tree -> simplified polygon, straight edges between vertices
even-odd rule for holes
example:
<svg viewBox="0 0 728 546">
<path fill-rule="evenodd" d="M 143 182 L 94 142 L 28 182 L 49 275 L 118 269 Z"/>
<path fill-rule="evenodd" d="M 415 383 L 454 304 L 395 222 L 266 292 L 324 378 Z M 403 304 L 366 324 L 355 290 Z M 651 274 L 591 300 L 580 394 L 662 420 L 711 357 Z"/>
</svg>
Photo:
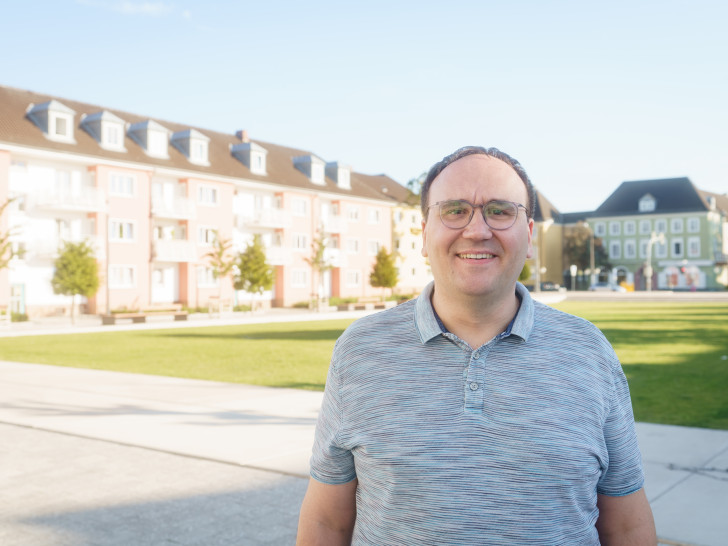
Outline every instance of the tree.
<svg viewBox="0 0 728 546">
<path fill-rule="evenodd" d="M 55 270 L 51 283 L 55 294 L 71 296 L 71 321 L 75 323 L 75 296 L 79 295 L 89 298 L 97 292 L 99 286 L 98 267 L 93 248 L 86 242 L 75 243 L 64 242 L 59 256 L 54 262 Z"/>
<path fill-rule="evenodd" d="M 383 247 L 379 249 L 376 257 L 376 261 L 371 272 L 369 280 L 372 287 L 379 287 L 383 288 L 383 297 L 385 288 L 393 288 L 398 283 L 398 273 L 395 264 L 395 259 L 393 253 L 388 253 L 386 249 Z"/>
<path fill-rule="evenodd" d="M 13 251 L 11 237 L 14 233 L 13 229 L 8 229 L 8 230 L 0 233 L 0 271 L 8 267 L 10 262 L 15 255 Z M 6 209 L 15 198 L 9 198 L 4 204 L 0 206 L 0 217 L 1 219 Z"/>
<path fill-rule="evenodd" d="M 232 246 L 232 242 L 228 239 L 221 238 L 217 230 L 214 230 L 214 239 L 212 243 L 212 250 L 208 252 L 205 256 L 209 261 L 210 268 L 212 268 L 214 279 L 223 279 L 230 275 L 232 271 L 236 261 L 234 257 L 230 256 L 229 252 Z M 222 293 L 222 285 L 220 282 L 219 289 L 219 298 Z"/>
<path fill-rule="evenodd" d="M 418 176 L 409 180 L 406 184 L 406 188 L 414 195 L 419 196 L 421 191 L 421 188 L 427 176 L 427 172 L 423 172 Z"/>
<path fill-rule="evenodd" d="M 578 225 L 565 231 L 563 248 L 564 258 L 567 262 L 566 266 L 572 265 L 576 265 L 578 269 L 583 271 L 590 268 L 590 260 L 591 232 L 588 227 L 578 223 Z M 606 252 L 601 239 L 595 237 L 594 242 L 594 258 L 595 268 L 607 269 L 611 269 Z"/>
<path fill-rule="evenodd" d="M 310 257 L 304 259 L 312 268 L 314 275 L 313 281 L 314 283 L 314 305 L 316 310 L 319 309 L 323 280 L 323 273 L 333 268 L 333 266 L 326 257 L 326 239 L 321 231 L 319 236 L 312 241 L 312 253 Z"/>
<path fill-rule="evenodd" d="M 518 280 L 523 283 L 531 278 L 531 270 L 530 265 L 526 262 L 525 262 L 521 272 L 519 275 Z"/>
<path fill-rule="evenodd" d="M 244 251 L 238 254 L 236 265 L 238 269 L 238 273 L 235 278 L 234 283 L 235 290 L 243 290 L 251 294 L 251 310 L 254 310 L 254 296 L 272 288 L 274 280 L 274 270 L 267 262 L 265 251 L 259 234 L 253 235 L 253 241 L 249 243 Z"/>
</svg>

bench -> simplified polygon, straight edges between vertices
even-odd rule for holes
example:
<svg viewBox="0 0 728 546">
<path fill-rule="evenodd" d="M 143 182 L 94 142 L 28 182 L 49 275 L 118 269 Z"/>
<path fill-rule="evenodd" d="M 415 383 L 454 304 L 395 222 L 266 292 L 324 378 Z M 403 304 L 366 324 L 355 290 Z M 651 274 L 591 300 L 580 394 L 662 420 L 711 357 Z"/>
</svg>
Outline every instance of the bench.
<svg viewBox="0 0 728 546">
<path fill-rule="evenodd" d="M 371 301 L 375 298 L 361 298 L 359 302 L 337 305 L 337 310 L 342 311 L 374 310 L 378 310 L 390 308 L 396 305 L 396 301 L 382 301 L 377 297 L 375 301 Z"/>
<path fill-rule="evenodd" d="M 118 319 L 130 319 L 132 323 L 145 323 L 148 317 L 165 316 L 173 316 L 175 321 L 185 321 L 188 317 L 188 312 L 180 310 L 165 310 L 167 311 L 130 312 L 126 312 L 101 315 L 102 325 L 114 325 Z"/>
</svg>

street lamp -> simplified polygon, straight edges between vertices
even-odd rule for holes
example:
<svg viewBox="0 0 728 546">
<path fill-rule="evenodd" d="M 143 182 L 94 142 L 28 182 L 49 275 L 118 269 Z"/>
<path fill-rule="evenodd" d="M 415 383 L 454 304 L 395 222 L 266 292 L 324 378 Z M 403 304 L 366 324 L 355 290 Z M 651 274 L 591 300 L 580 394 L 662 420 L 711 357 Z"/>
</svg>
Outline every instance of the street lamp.
<svg viewBox="0 0 728 546">
<path fill-rule="evenodd" d="M 584 226 L 589 230 L 590 236 L 590 286 L 596 284 L 595 259 L 595 251 L 594 247 L 595 243 L 594 239 L 595 237 L 594 232 L 588 222 L 582 222 Z"/>
<path fill-rule="evenodd" d="M 665 238 L 664 233 L 657 234 L 653 231 L 647 244 L 646 263 L 644 268 L 646 285 L 646 291 L 652 291 L 652 277 L 653 273 L 652 264 L 652 247 L 655 242 L 665 243 Z"/>
</svg>

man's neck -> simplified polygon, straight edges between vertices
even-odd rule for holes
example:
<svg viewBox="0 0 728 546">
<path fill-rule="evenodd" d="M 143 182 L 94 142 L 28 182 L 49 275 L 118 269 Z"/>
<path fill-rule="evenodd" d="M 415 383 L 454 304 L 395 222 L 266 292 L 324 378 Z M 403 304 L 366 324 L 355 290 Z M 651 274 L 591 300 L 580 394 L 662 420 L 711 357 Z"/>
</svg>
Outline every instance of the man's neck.
<svg viewBox="0 0 728 546">
<path fill-rule="evenodd" d="M 434 309 L 447 330 L 468 343 L 475 350 L 505 330 L 519 308 L 519 300 L 514 291 L 499 298 L 451 298 L 444 294 L 438 293 L 436 286 L 431 299 Z"/>
</svg>

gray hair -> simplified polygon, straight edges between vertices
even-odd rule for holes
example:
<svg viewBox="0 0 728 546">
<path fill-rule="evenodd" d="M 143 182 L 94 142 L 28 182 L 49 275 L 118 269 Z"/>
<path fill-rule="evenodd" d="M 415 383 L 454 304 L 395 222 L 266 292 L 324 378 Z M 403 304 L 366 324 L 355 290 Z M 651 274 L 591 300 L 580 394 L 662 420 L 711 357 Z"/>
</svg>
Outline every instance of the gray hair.
<svg viewBox="0 0 728 546">
<path fill-rule="evenodd" d="M 517 174 L 524 184 L 527 192 L 527 198 L 526 209 L 528 218 L 533 218 L 535 207 L 535 190 L 525 170 L 519 162 L 509 155 L 493 147 L 487 148 L 476 146 L 467 146 L 459 149 L 444 158 L 433 166 L 429 171 L 421 188 L 421 206 L 423 218 L 426 222 L 428 209 L 429 190 L 435 178 L 448 166 L 454 162 L 464 157 L 471 155 L 486 155 L 501 160 L 510 166 Z"/>
</svg>

